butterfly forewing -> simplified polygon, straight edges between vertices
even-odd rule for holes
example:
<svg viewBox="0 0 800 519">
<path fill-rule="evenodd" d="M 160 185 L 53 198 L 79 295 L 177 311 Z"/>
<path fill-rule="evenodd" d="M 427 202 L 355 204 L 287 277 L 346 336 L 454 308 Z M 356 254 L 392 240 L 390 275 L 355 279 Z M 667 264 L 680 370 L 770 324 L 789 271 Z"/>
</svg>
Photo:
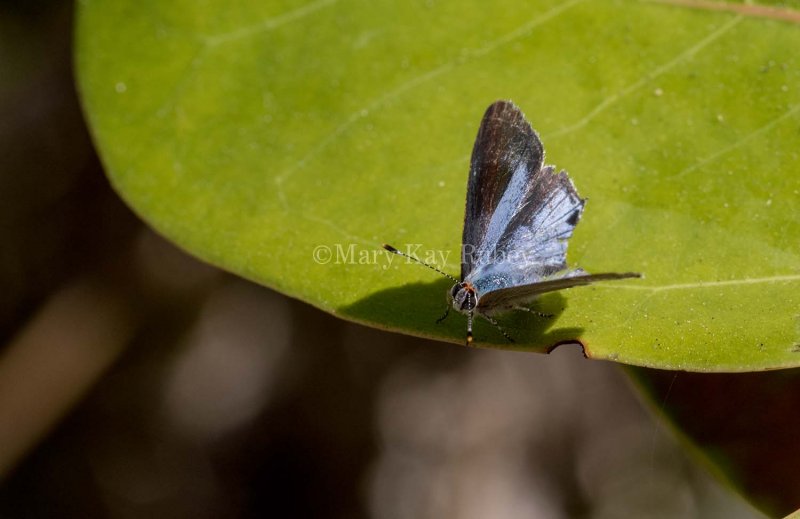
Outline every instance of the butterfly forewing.
<svg viewBox="0 0 800 519">
<path fill-rule="evenodd" d="M 461 278 L 465 279 L 499 241 L 507 226 L 522 205 L 532 177 L 541 169 L 544 154 L 541 142 L 520 110 L 510 101 L 497 101 L 488 108 L 482 120 L 473 150 L 468 185 L 464 228 L 462 240 L 462 267 Z"/>
<path fill-rule="evenodd" d="M 490 106 L 484 117 L 475 143 L 468 187 L 467 206 L 463 242 L 462 278 L 484 291 L 534 283 L 567 268 L 566 257 L 567 243 L 582 213 L 585 201 L 581 199 L 565 171 L 556 174 L 551 166 L 543 167 L 543 147 L 537 135 L 518 108 L 512 102 L 498 101 Z"/>
</svg>

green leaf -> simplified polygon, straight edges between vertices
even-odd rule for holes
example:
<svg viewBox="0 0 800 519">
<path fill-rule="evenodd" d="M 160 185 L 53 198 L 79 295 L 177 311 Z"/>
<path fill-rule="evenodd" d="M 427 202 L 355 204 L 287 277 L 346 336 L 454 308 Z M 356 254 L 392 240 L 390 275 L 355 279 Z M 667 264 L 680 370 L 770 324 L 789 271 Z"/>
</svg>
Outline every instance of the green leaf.
<svg viewBox="0 0 800 519">
<path fill-rule="evenodd" d="M 495 99 L 514 99 L 544 139 L 548 162 L 569 171 L 581 194 L 591 200 L 570 244 L 569 261 L 589 271 L 642 271 L 647 278 L 568 290 L 542 298 L 536 309 L 557 315 L 551 321 L 528 315 L 503 316 L 501 323 L 518 342 L 512 346 L 487 322 L 476 323 L 476 340 L 487 346 L 539 351 L 560 342 L 579 339 L 590 357 L 646 366 L 700 371 L 755 370 L 800 365 L 800 151 L 800 29 L 797 12 L 747 4 L 713 4 L 699 0 L 663 2 L 619 1 L 378 2 L 345 0 L 305 0 L 257 3 L 167 1 L 151 2 L 83 0 L 78 7 L 77 57 L 78 82 L 92 131 L 113 185 L 134 210 L 164 235 L 203 259 L 348 319 L 412 334 L 463 342 L 466 319 L 456 314 L 437 327 L 450 282 L 427 269 L 384 255 L 382 242 L 447 256 L 438 266 L 457 275 L 469 155 L 483 110 Z M 331 262 L 315 261 L 314 250 L 332 251 Z"/>
</svg>

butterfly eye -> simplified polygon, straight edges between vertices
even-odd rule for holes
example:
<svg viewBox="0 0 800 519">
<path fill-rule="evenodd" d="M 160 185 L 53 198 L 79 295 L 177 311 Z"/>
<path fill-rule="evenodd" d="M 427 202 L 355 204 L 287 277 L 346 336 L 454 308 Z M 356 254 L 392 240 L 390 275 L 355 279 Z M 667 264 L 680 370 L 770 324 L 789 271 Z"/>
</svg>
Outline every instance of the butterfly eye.
<svg viewBox="0 0 800 519">
<path fill-rule="evenodd" d="M 461 285 L 460 283 L 456 283 L 452 288 L 450 294 L 452 298 L 456 298 L 455 297 L 460 290 L 461 289 Z"/>
</svg>

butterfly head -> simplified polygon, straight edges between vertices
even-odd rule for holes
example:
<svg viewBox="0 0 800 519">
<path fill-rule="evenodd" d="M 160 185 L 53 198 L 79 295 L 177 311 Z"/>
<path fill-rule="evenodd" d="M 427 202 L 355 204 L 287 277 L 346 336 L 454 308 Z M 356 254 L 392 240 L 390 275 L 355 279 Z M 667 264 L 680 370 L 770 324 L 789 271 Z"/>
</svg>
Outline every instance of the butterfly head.
<svg viewBox="0 0 800 519">
<path fill-rule="evenodd" d="M 453 286 L 449 293 L 450 298 L 452 302 L 453 308 L 462 313 L 469 313 L 476 307 L 478 298 L 475 287 L 470 282 L 459 282 Z"/>
</svg>

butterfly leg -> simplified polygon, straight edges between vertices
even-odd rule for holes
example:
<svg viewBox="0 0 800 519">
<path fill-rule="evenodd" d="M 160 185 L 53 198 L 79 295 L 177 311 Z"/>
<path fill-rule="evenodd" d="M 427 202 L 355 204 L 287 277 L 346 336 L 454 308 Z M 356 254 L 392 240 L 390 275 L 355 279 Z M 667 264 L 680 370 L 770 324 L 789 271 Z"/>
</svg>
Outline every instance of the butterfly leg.
<svg viewBox="0 0 800 519">
<path fill-rule="evenodd" d="M 440 318 L 436 320 L 436 324 L 440 324 L 443 321 L 448 317 L 450 311 L 451 305 L 448 304 L 445 313 Z"/>
<path fill-rule="evenodd" d="M 531 313 L 543 318 L 553 318 L 554 316 L 553 314 L 549 314 L 536 311 L 524 306 L 518 305 L 511 307 L 515 310 L 519 310 L 524 311 Z"/>
<path fill-rule="evenodd" d="M 466 342 L 466 346 L 472 346 L 473 340 L 472 326 L 473 320 L 473 311 L 469 311 L 467 318 L 467 327 Z"/>
<path fill-rule="evenodd" d="M 513 343 L 515 342 L 511 336 L 503 329 L 495 319 L 489 316 L 481 314 L 486 318 L 486 319 L 496 327 L 509 342 Z"/>
</svg>

